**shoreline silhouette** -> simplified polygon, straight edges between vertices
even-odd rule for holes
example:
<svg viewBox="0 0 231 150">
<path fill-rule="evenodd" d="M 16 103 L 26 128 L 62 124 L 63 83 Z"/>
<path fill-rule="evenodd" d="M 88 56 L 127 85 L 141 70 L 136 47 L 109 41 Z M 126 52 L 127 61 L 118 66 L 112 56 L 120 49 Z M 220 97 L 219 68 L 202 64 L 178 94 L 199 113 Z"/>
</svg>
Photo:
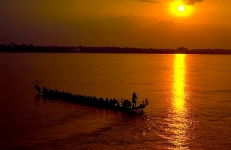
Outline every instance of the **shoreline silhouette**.
<svg viewBox="0 0 231 150">
<path fill-rule="evenodd" d="M 35 53 L 33 52 L 40 53 L 114 53 L 143 54 L 226 54 L 230 55 L 231 53 L 231 49 L 222 49 L 218 48 L 212 49 L 213 48 L 203 49 L 189 49 L 184 47 L 180 47 L 175 49 L 163 49 L 147 48 L 143 48 L 123 47 L 106 47 L 108 46 L 102 47 L 86 47 L 79 45 L 81 46 L 67 46 L 69 47 L 61 46 L 35 46 L 32 44 L 28 45 L 26 44 L 18 45 L 14 43 L 12 43 L 8 45 L 2 44 L 4 45 L 0 45 L 0 52 L 16 52 Z"/>
</svg>

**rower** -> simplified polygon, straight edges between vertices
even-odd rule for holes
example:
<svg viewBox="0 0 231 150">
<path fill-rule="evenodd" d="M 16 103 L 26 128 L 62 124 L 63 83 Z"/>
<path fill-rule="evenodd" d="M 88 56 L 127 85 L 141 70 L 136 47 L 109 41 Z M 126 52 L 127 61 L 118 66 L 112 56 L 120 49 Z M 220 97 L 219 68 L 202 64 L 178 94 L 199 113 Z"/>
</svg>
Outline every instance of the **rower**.
<svg viewBox="0 0 231 150">
<path fill-rule="evenodd" d="M 137 96 L 135 92 L 133 92 L 132 97 L 132 102 L 134 108 L 136 106 Z"/>
</svg>

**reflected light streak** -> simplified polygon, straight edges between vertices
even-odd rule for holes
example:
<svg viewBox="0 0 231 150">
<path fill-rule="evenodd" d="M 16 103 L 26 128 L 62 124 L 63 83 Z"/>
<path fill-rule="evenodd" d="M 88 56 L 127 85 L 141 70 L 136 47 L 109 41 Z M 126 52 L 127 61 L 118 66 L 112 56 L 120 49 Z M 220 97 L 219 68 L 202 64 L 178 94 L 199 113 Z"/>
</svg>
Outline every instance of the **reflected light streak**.
<svg viewBox="0 0 231 150">
<path fill-rule="evenodd" d="M 178 148 L 183 149 L 187 149 L 187 146 L 186 141 L 188 140 L 187 133 L 186 133 L 188 128 L 187 113 L 187 109 L 185 106 L 186 93 L 185 90 L 185 55 L 183 54 L 177 54 L 175 55 L 174 66 L 174 70 L 173 89 L 173 93 L 172 110 L 171 110 L 173 115 L 171 119 L 172 119 L 170 127 L 171 132 L 173 133 L 173 137 L 171 138 L 171 142 Z"/>
<path fill-rule="evenodd" d="M 183 54 L 176 54 L 174 64 L 174 77 L 173 90 L 173 94 L 174 100 L 173 104 L 175 108 L 175 111 L 177 111 L 177 113 L 182 113 L 180 112 L 184 111 L 185 95 L 185 64 L 184 59 L 185 61 L 185 55 Z"/>
</svg>

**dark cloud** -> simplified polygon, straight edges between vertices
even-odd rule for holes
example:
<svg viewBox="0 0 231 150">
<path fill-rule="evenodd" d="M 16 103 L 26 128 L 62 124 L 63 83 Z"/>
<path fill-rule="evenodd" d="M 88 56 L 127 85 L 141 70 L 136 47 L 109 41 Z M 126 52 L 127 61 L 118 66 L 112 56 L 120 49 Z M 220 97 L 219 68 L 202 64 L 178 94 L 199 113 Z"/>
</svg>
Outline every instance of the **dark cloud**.
<svg viewBox="0 0 231 150">
<path fill-rule="evenodd" d="M 183 0 L 184 3 L 188 5 L 194 5 L 196 3 L 201 3 L 205 1 L 203 0 Z"/>
<path fill-rule="evenodd" d="M 158 1 L 148 0 L 139 0 L 142 2 L 149 2 L 160 3 Z"/>
</svg>

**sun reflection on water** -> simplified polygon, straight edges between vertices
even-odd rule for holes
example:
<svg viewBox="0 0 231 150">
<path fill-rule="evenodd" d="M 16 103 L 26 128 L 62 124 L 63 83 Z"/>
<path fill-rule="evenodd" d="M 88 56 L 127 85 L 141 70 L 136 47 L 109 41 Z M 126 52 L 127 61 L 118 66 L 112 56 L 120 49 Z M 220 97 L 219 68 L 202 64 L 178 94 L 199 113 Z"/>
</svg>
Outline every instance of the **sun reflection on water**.
<svg viewBox="0 0 231 150">
<path fill-rule="evenodd" d="M 169 129 L 172 134 L 170 141 L 178 150 L 178 148 L 183 149 L 187 149 L 187 141 L 188 139 L 187 134 L 188 124 L 187 117 L 186 98 L 187 95 L 185 89 L 185 55 L 183 54 L 177 54 L 175 55 L 174 66 L 174 72 L 172 90 L 172 94 L 173 98 L 172 100 L 171 119 L 169 126 Z"/>
<path fill-rule="evenodd" d="M 185 55 L 183 54 L 176 54 L 174 64 L 174 74 L 173 91 L 173 105 L 175 110 L 177 114 L 181 113 L 185 111 L 185 92 L 185 59 Z"/>
</svg>

